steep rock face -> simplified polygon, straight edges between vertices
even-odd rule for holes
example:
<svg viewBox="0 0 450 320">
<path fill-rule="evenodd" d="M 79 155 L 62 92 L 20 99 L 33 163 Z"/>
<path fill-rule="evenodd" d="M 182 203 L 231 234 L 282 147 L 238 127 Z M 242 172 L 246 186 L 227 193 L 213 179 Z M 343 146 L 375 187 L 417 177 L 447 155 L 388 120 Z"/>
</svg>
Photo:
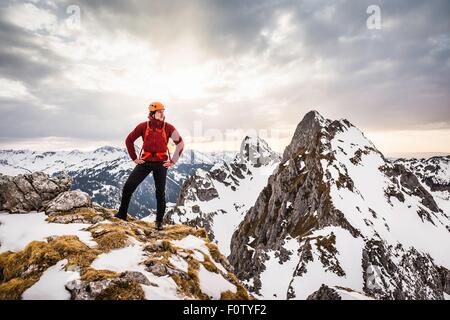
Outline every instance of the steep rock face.
<svg viewBox="0 0 450 320">
<path fill-rule="evenodd" d="M 307 114 L 297 127 L 290 144 L 286 147 L 280 164 L 232 237 L 230 260 L 239 278 L 245 281 L 250 290 L 265 298 L 290 299 L 305 299 L 323 284 L 339 285 L 380 299 L 443 299 L 442 268 L 446 271 L 450 266 L 450 248 L 449 215 L 414 175 L 400 164 L 391 164 L 363 134 L 346 120 L 330 121 L 313 110 Z"/>
<path fill-rule="evenodd" d="M 58 195 L 62 192 L 69 190 L 72 183 L 72 178 L 66 175 L 62 175 L 57 177 L 53 177 L 41 172 L 36 172 L 32 174 L 27 174 L 11 177 L 0 174 L 0 211 L 7 211 L 13 213 L 28 212 L 26 211 L 40 210 Z"/>
<path fill-rule="evenodd" d="M 263 185 L 267 183 L 267 178 L 272 172 L 280 160 L 280 156 L 272 150 L 264 140 L 258 137 L 247 137 L 242 140 L 240 151 L 231 162 L 221 162 L 214 165 L 209 171 L 203 170 L 198 170 L 183 184 L 176 206 L 169 211 L 167 216 L 169 221 L 186 224 L 196 227 L 204 227 L 208 233 L 209 238 L 219 245 L 220 249 L 227 256 L 230 251 L 230 242 L 231 236 L 249 208 L 254 202 Z"/>
</svg>

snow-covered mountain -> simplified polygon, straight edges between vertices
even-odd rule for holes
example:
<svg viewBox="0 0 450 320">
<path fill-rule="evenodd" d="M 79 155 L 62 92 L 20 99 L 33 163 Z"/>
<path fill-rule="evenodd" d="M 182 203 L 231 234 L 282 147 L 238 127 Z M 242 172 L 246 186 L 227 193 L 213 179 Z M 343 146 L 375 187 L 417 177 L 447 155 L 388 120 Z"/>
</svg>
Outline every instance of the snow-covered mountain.
<svg viewBox="0 0 450 320">
<path fill-rule="evenodd" d="M 438 156 L 425 159 L 397 159 L 396 162 L 405 166 L 409 170 L 415 173 L 415 174 L 421 181 L 425 189 L 432 194 L 434 199 L 445 212 L 450 213 L 450 155 L 446 156 Z"/>
<path fill-rule="evenodd" d="M 445 156 L 437 156 L 426 159 L 398 159 L 394 162 L 404 165 L 408 169 L 412 171 L 429 187 L 431 191 L 450 191 L 450 155 Z"/>
<path fill-rule="evenodd" d="M 69 151 L 63 151 L 53 152 L 55 151 L 42 152 L 26 150 L 0 150 L 0 172 L 5 175 L 15 176 L 14 175 L 30 173 L 39 171 L 47 173 L 51 175 L 64 171 L 77 171 L 98 166 L 104 166 L 110 162 L 120 159 L 127 160 L 125 149 L 121 149 L 107 146 L 105 146 L 90 152 L 82 152 L 77 150 Z"/>
<path fill-rule="evenodd" d="M 231 266 L 216 246 L 208 240 L 204 229 L 196 229 L 181 225 L 167 225 L 163 231 L 157 231 L 153 223 L 148 221 L 132 219 L 126 222 L 113 217 L 117 211 L 96 205 L 88 195 L 78 190 L 69 191 L 72 178 L 68 176 L 51 177 L 41 172 L 12 177 L 0 175 L 0 190 L 5 197 L 0 197 L 0 232 L 0 300 L 22 299 L 29 300 L 62 300 L 66 299 L 81 300 L 112 300 L 211 299 L 251 299 L 250 295 L 233 273 Z"/>
<path fill-rule="evenodd" d="M 181 223 L 197 227 L 203 227 L 207 230 L 209 238 L 217 244 L 222 252 L 227 256 L 230 252 L 230 246 L 231 236 L 245 216 L 246 212 L 254 203 L 259 193 L 266 184 L 269 177 L 280 161 L 280 156 L 272 150 L 264 140 L 258 137 L 247 137 L 242 140 L 240 151 L 230 163 L 223 161 L 218 163 L 208 170 L 199 169 L 184 183 L 177 201 L 177 205 L 168 212 L 168 219 L 176 223 Z"/>
<path fill-rule="evenodd" d="M 95 167 L 99 169 L 109 166 L 112 162 L 115 166 L 116 170 L 125 170 L 133 167 L 133 163 L 128 156 L 126 149 L 108 146 L 104 146 L 92 151 L 83 152 L 78 150 L 66 151 L 51 151 L 43 152 L 27 150 L 0 150 L 0 173 L 11 176 L 39 171 L 47 173 L 51 175 L 66 171 L 79 171 Z M 234 152 L 217 152 L 205 153 L 193 150 L 186 150 L 180 159 L 177 164 L 194 164 L 213 165 L 219 161 L 232 159 Z M 138 152 L 140 147 L 135 146 Z"/>
<path fill-rule="evenodd" d="M 332 121 L 324 118 L 313 110 L 307 114 L 299 124 L 290 143 L 285 149 L 281 162 L 233 235 L 232 239 L 230 260 L 238 277 L 246 282 L 249 288 L 260 297 L 271 299 L 305 299 L 324 285 L 328 287 L 341 288 L 378 299 L 445 299 L 450 293 L 450 213 L 444 202 L 436 201 L 425 184 L 400 163 L 390 163 L 359 130 L 346 120 Z"/>
<path fill-rule="evenodd" d="M 85 191 L 92 197 L 94 201 L 105 207 L 118 208 L 120 204 L 121 193 L 123 185 L 135 165 L 130 159 L 125 149 L 105 146 L 90 152 L 81 152 L 77 150 L 53 152 L 40 152 L 25 150 L 0 150 L 0 173 L 11 176 L 34 172 L 44 172 L 55 176 L 64 172 L 74 178 L 73 188 Z M 176 202 L 181 186 L 194 170 L 200 168 L 207 169 L 223 159 L 229 159 L 234 153 L 228 152 L 204 153 L 192 150 L 186 150 L 176 165 L 168 171 L 168 176 L 166 190 L 166 198 L 168 202 Z M 154 183 L 151 175 L 144 180 L 136 191 L 130 203 L 129 212 L 133 212 L 139 217 L 147 216 L 150 212 L 156 208 L 156 200 L 154 196 Z"/>
</svg>

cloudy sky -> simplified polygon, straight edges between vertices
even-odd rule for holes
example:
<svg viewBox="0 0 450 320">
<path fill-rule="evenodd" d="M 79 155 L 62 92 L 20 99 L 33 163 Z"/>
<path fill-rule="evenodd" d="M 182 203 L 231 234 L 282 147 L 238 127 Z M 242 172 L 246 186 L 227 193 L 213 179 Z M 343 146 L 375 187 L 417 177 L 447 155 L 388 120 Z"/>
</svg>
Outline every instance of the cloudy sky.
<svg viewBox="0 0 450 320">
<path fill-rule="evenodd" d="M 376 1 L 267 0 L 263 1 L 230 0 L 124 1 L 119 0 L 53 1 L 49 0 L 19 1 L 0 0 L 0 148 L 44 150 L 92 149 L 104 145 L 123 147 L 126 135 L 140 122 L 146 120 L 148 103 L 155 100 L 165 102 L 167 120 L 176 126 L 190 147 L 203 151 L 237 149 L 244 134 L 260 134 L 276 151 L 283 151 L 304 114 L 313 108 L 330 119 L 346 118 L 363 131 L 385 154 L 412 152 L 450 152 L 450 0 L 418 1 L 414 0 Z M 380 11 L 369 9 L 374 4 Z"/>
</svg>

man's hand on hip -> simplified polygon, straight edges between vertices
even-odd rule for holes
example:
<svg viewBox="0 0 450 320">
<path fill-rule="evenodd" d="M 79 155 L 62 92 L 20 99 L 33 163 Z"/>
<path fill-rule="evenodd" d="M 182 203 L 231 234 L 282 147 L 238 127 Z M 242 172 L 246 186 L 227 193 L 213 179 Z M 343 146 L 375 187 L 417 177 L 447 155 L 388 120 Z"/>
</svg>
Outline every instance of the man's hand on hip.
<svg viewBox="0 0 450 320">
<path fill-rule="evenodd" d="M 163 163 L 163 165 L 164 167 L 169 168 L 175 164 L 170 160 L 166 161 Z"/>
</svg>

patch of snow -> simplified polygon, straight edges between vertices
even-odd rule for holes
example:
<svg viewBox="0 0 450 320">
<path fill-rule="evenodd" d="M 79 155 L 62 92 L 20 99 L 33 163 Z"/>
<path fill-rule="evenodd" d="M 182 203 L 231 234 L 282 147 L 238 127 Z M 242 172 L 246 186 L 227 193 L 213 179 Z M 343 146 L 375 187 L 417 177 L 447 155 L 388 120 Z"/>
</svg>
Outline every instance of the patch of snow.
<svg viewBox="0 0 450 320">
<path fill-rule="evenodd" d="M 148 300 L 181 300 L 186 298 L 177 292 L 177 286 L 173 279 L 169 276 L 159 277 L 154 276 L 153 274 L 145 271 L 141 272 L 146 275 L 149 280 L 157 285 L 157 287 L 150 285 L 151 286 L 142 285 L 143 290 L 145 294 L 145 298 Z"/>
<path fill-rule="evenodd" d="M 153 214 L 149 214 L 149 215 L 139 220 L 141 220 L 147 222 L 155 222 L 156 220 L 156 215 Z"/>
<path fill-rule="evenodd" d="M 22 249 L 32 241 L 45 241 L 47 237 L 52 236 L 75 235 L 83 242 L 92 248 L 98 244 L 92 239 L 90 232 L 82 230 L 90 226 L 90 224 L 73 223 L 67 224 L 49 223 L 46 221 L 47 217 L 44 212 L 31 212 L 33 213 L 19 214 L 0 213 L 0 252 L 11 251 L 18 251 Z"/>
<path fill-rule="evenodd" d="M 291 252 L 289 260 L 283 263 L 280 263 L 278 258 L 276 258 L 276 253 L 273 249 L 267 252 L 269 259 L 265 263 L 265 270 L 260 275 L 262 286 L 260 291 L 261 295 L 264 299 L 287 299 L 287 291 L 295 270 L 299 261 L 298 253 L 299 245 L 298 240 L 292 238 L 288 239 L 286 237 L 284 247 L 285 249 Z"/>
<path fill-rule="evenodd" d="M 186 249 L 189 250 L 200 250 L 204 252 L 204 253 L 209 252 L 208 248 L 207 248 L 205 243 L 204 240 L 192 235 L 189 235 L 184 238 L 180 240 L 172 240 L 171 243 L 180 248 Z"/>
<path fill-rule="evenodd" d="M 172 255 L 169 259 L 169 261 L 173 266 L 182 271 L 187 273 L 188 271 L 188 264 L 185 260 L 178 256 L 174 255 Z"/>
<path fill-rule="evenodd" d="M 142 267 L 139 263 L 142 261 L 143 251 L 142 246 L 135 244 L 130 246 L 110 251 L 110 252 L 101 254 L 92 262 L 91 267 L 96 269 L 103 270 L 101 269 L 109 270 L 117 272 L 132 271 L 141 271 Z"/>
<path fill-rule="evenodd" d="M 320 253 L 314 241 L 312 243 L 313 257 L 314 261 L 309 261 L 306 265 L 307 272 L 301 276 L 294 277 L 291 284 L 295 291 L 295 299 L 304 300 L 312 293 L 316 291 L 323 284 L 330 286 L 339 286 L 349 288 L 356 291 L 363 292 L 363 272 L 361 263 L 362 259 L 362 253 L 364 246 L 364 241 L 360 238 L 354 238 L 347 230 L 337 227 L 327 227 L 316 231 L 309 237 L 328 236 L 332 233 L 336 236 L 336 242 L 335 246 L 338 252 L 336 256 L 340 266 L 346 275 L 342 277 L 332 272 L 325 269 L 320 259 Z M 284 290 L 287 291 L 287 286 Z"/>
<path fill-rule="evenodd" d="M 333 288 L 338 294 L 341 298 L 343 300 L 374 300 L 374 299 L 363 294 L 355 291 L 349 291 L 334 287 Z"/>
<path fill-rule="evenodd" d="M 229 291 L 236 293 L 237 289 L 236 286 L 231 283 L 223 277 L 220 274 L 208 271 L 201 263 L 199 266 L 198 276 L 200 284 L 200 288 L 203 293 L 207 294 L 210 298 L 215 299 L 220 299 L 222 292 Z"/>
<path fill-rule="evenodd" d="M 99 255 L 90 267 L 101 270 L 105 269 L 118 272 L 131 271 L 137 271 L 142 273 L 153 283 L 157 284 L 158 287 L 142 285 L 143 290 L 145 294 L 145 298 L 149 300 L 184 299 L 177 291 L 177 285 L 170 276 L 159 277 L 145 270 L 145 267 L 142 262 L 145 261 L 145 254 L 143 248 L 140 244 L 136 243 L 132 245 L 124 248 L 113 250 L 111 252 Z"/>
<path fill-rule="evenodd" d="M 225 273 L 228 273 L 226 269 L 222 265 L 221 263 L 215 261 L 211 255 L 209 250 L 206 245 L 204 240 L 199 238 L 192 235 L 189 235 L 184 238 L 180 240 L 172 240 L 171 243 L 177 247 L 188 250 L 192 250 L 195 258 L 199 261 L 204 261 L 203 253 L 204 254 L 209 257 L 210 261 L 214 263 L 218 269 Z"/>
<path fill-rule="evenodd" d="M 300 171 L 304 169 L 305 167 L 305 162 L 304 161 L 300 161 L 300 168 L 299 169 Z"/>
<path fill-rule="evenodd" d="M 24 300 L 69 300 L 71 297 L 70 293 L 65 288 L 66 283 L 80 278 L 79 272 L 65 271 L 64 268 L 68 262 L 66 258 L 56 263 L 56 265 L 50 267 L 45 271 L 37 282 L 23 293 L 22 298 Z"/>
</svg>

